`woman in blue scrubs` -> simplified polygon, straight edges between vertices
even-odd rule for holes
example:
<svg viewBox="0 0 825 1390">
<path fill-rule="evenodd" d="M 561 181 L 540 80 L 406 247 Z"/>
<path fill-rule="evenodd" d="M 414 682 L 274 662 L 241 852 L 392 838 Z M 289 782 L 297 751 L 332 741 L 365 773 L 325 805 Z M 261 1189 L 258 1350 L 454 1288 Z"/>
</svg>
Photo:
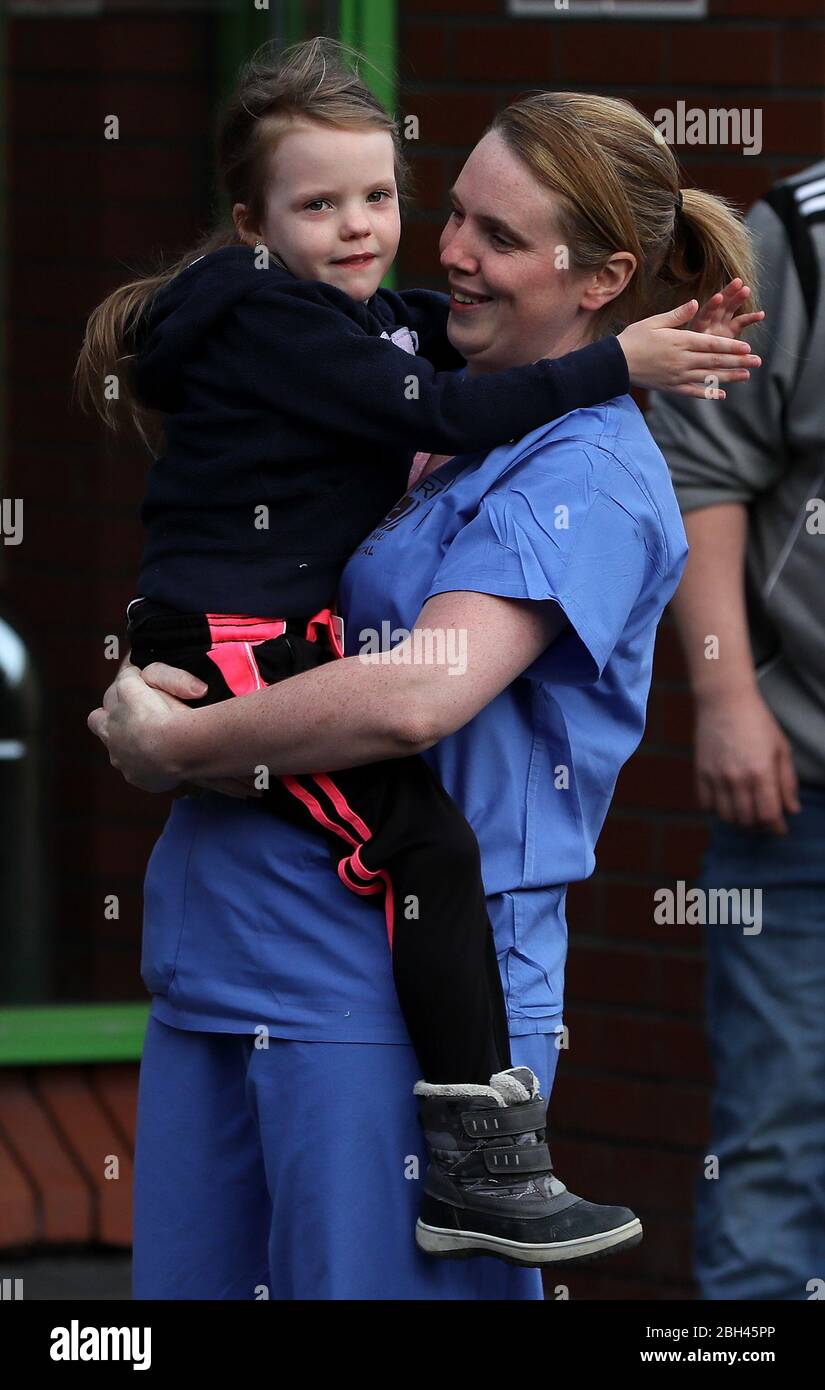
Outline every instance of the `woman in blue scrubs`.
<svg viewBox="0 0 825 1390">
<path fill-rule="evenodd" d="M 253 695 L 194 711 L 179 702 L 201 692 L 190 676 L 164 667 L 124 668 L 89 722 L 129 781 L 151 790 L 197 781 L 211 790 L 176 800 L 147 872 L 142 974 L 153 1001 L 141 1068 L 135 1177 L 134 1292 L 137 1299 L 540 1299 L 541 1274 L 487 1257 L 436 1262 L 416 1249 L 413 1236 L 426 1157 L 411 1090 L 419 1072 L 397 1004 L 380 908 L 349 893 L 335 876 L 325 844 L 301 826 L 277 823 L 247 794 L 250 771 L 263 764 L 275 774 L 331 769 L 422 751 L 476 830 L 510 1022 L 513 1062 L 533 1069 L 550 1095 L 562 1022 L 566 883 L 587 877 L 618 773 L 643 734 L 656 627 L 683 569 L 687 543 L 665 464 L 631 398 L 572 414 L 487 455 L 437 461 L 350 559 L 340 592 L 348 656 Z M 651 278 L 683 252 L 681 220 L 704 219 L 705 277 L 722 284 L 748 257 L 737 222 L 706 194 L 674 199 L 675 166 L 648 121 L 620 103 L 537 94 L 503 111 L 468 159 L 453 191 L 455 207 L 441 239 L 441 259 L 453 288 L 479 298 L 472 306 L 451 299 L 450 336 L 474 375 L 570 350 L 602 330 L 610 315 L 658 309 Z M 705 288 L 699 275 L 680 281 L 677 299 Z"/>
</svg>

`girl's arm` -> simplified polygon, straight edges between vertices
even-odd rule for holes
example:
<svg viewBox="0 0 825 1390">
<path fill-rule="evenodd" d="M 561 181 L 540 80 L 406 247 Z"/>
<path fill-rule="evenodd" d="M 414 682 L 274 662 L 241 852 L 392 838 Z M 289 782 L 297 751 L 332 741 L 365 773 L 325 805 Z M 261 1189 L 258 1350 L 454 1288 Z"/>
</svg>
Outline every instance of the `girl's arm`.
<svg viewBox="0 0 825 1390">
<path fill-rule="evenodd" d="M 283 282 L 260 271 L 261 287 L 238 304 L 225 326 L 228 387 L 239 403 L 264 404 L 286 422 L 298 421 L 334 444 L 346 439 L 366 450 L 413 448 L 449 454 L 485 451 L 521 437 L 574 409 L 594 405 L 628 391 L 628 363 L 615 336 L 554 359 L 545 358 L 477 378 L 437 370 L 424 356 L 411 354 L 374 331 L 375 319 L 341 290 L 314 282 Z"/>
<path fill-rule="evenodd" d="M 703 305 L 691 323 L 691 339 L 673 337 L 674 328 L 690 317 L 687 305 L 675 311 L 679 322 L 669 325 L 667 315 L 637 322 L 618 336 L 627 360 L 632 385 L 647 386 L 649 373 L 668 372 L 668 357 L 682 350 L 682 365 L 675 356 L 672 363 L 673 377 L 668 388 L 679 393 L 725 399 L 725 391 L 720 391 L 711 397 L 705 377 L 715 375 L 711 368 L 687 354 L 711 352 L 707 338 L 702 342 L 698 335 L 702 334 L 736 340 L 746 329 L 764 318 L 763 311 L 742 312 L 743 305 L 750 299 L 751 291 L 738 276 Z M 464 360 L 450 342 L 447 333 L 450 296 L 441 292 L 418 288 L 399 292 L 379 291 L 389 304 L 398 324 L 404 324 L 418 334 L 420 352 L 439 370 L 450 370 L 464 366 Z M 697 368 L 697 375 L 690 379 L 681 373 Z M 659 325 L 654 339 L 651 330 L 655 324 Z M 747 380 L 747 371 L 738 379 Z M 671 332 L 668 340 L 662 330 Z"/>
<path fill-rule="evenodd" d="M 639 388 L 651 385 L 654 376 L 664 383 L 662 388 L 677 393 L 723 400 L 727 395 L 707 380 L 746 380 L 750 373 L 743 368 L 759 365 L 759 358 L 744 363 L 745 347 L 738 349 L 744 356 L 733 361 L 741 370 L 735 374 L 728 370 L 720 376 L 711 364 L 712 354 L 731 353 L 731 339 L 738 339 L 747 328 L 765 318 L 762 311 L 742 312 L 742 307 L 751 297 L 751 289 L 738 277 L 710 298 L 692 318 L 696 304 L 693 300 L 671 312 L 634 323 L 617 336 L 626 357 L 631 383 Z M 431 290 L 416 289 L 399 292 L 383 291 L 398 321 L 418 333 L 420 352 L 442 371 L 464 365 L 447 337 L 448 295 Z M 675 332 L 690 322 L 690 333 Z"/>
<path fill-rule="evenodd" d="M 719 381 L 745 378 L 759 359 L 748 356 L 747 346 L 726 337 L 686 332 L 679 328 L 696 312 L 696 302 L 631 326 L 618 338 L 609 336 L 564 355 L 476 377 L 436 371 L 431 363 L 366 329 L 351 298 L 331 286 L 264 280 L 262 287 L 241 303 L 227 325 L 229 383 L 239 401 L 264 402 L 286 420 L 296 419 L 335 439 L 352 439 L 365 448 L 408 447 L 449 454 L 484 451 L 523 436 L 572 410 L 596 405 L 626 392 L 631 378 L 636 385 L 702 393 L 704 377 L 712 371 Z"/>
<path fill-rule="evenodd" d="M 154 683 L 185 698 L 200 696 L 206 687 L 188 674 L 156 662 L 141 673 L 126 665 L 107 690 L 103 706 L 89 715 L 88 726 L 106 745 L 112 763 L 130 783 L 148 790 L 165 790 L 183 781 L 251 776 L 264 765 L 273 775 L 338 769 L 421 752 L 465 724 L 533 662 L 561 632 L 567 621 L 556 602 L 509 599 L 464 590 L 436 595 L 424 605 L 414 630 L 386 664 L 379 656 L 341 658 L 250 695 L 194 710 L 149 687 Z M 445 653 L 444 661 L 419 659 L 427 650 Z"/>
</svg>

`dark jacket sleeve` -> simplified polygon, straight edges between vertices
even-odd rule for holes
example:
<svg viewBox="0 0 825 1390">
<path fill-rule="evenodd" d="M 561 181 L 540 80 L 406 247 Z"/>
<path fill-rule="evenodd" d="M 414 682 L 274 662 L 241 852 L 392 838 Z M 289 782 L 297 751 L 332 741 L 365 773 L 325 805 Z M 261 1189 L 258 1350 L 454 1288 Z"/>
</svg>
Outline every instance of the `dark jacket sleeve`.
<svg viewBox="0 0 825 1390">
<path fill-rule="evenodd" d="M 335 435 L 361 441 L 365 446 L 406 447 L 451 454 L 487 449 L 521 436 L 572 410 L 599 403 L 628 390 L 628 366 L 617 338 L 607 338 L 562 357 L 470 379 L 436 371 L 426 358 L 409 354 L 388 339 L 377 336 L 339 306 L 350 297 L 340 292 L 323 297 L 314 282 L 290 286 L 268 284 L 239 302 L 225 324 L 229 351 L 225 370 L 236 394 L 254 404 L 263 400 L 275 410 Z M 364 308 L 349 300 L 355 311 Z"/>
<path fill-rule="evenodd" d="M 418 348 L 420 355 L 428 359 L 437 371 L 448 371 L 462 368 L 465 364 L 465 359 L 451 343 L 447 335 L 447 322 L 449 314 L 449 296 L 442 292 L 421 288 L 398 291 L 379 291 L 392 312 L 396 325 L 405 325 L 418 334 Z"/>
</svg>

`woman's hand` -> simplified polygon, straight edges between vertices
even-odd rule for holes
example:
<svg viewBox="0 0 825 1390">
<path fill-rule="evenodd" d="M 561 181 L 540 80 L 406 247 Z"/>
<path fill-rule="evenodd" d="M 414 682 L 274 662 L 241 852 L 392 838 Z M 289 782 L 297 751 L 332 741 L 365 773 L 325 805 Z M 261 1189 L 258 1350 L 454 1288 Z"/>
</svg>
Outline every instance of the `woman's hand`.
<svg viewBox="0 0 825 1390">
<path fill-rule="evenodd" d="M 104 695 L 102 706 L 92 711 L 87 720 L 87 726 L 105 745 L 112 764 L 130 784 L 151 792 L 165 791 L 176 787 L 180 780 L 163 761 L 164 738 L 170 723 L 187 708 L 176 698 L 149 686 L 136 667 L 125 661 Z"/>
<path fill-rule="evenodd" d="M 740 289 L 730 289 L 738 282 L 732 281 L 725 291 L 712 297 L 702 309 L 703 323 L 720 324 L 719 331 L 687 331 L 684 326 L 698 315 L 699 307 L 695 299 L 668 312 L 634 323 L 617 336 L 624 350 L 632 383 L 636 386 L 669 391 L 709 399 L 725 399 L 725 392 L 719 388 L 719 382 L 747 380 L 750 374 L 749 368 L 761 366 L 761 358 L 751 354 L 748 345 L 737 340 L 730 329 L 733 324 L 741 331 L 734 312 L 737 302 L 741 304 Z M 755 321 L 750 314 L 738 317 Z"/>
<path fill-rule="evenodd" d="M 162 662 L 152 662 L 141 673 L 144 681 L 153 688 L 176 698 L 176 701 L 200 698 L 208 691 L 206 683 L 182 668 L 177 668 Z M 256 787 L 254 777 L 227 777 L 207 778 L 191 778 L 185 785 L 196 786 L 240 799 L 251 797 L 260 798 L 264 792 Z"/>
<path fill-rule="evenodd" d="M 205 683 L 185 670 L 156 661 L 141 671 L 126 660 L 122 665 L 115 680 L 105 693 L 102 707 L 92 712 L 87 721 L 88 727 L 106 746 L 112 763 L 132 785 L 154 792 L 168 790 L 178 785 L 180 779 L 163 767 L 163 731 L 170 716 L 179 716 L 187 707 L 181 701 L 201 697 L 208 690 Z M 222 777 L 195 779 L 183 785 L 195 785 L 238 798 L 259 797 L 263 794 L 255 785 L 253 778 Z"/>
</svg>

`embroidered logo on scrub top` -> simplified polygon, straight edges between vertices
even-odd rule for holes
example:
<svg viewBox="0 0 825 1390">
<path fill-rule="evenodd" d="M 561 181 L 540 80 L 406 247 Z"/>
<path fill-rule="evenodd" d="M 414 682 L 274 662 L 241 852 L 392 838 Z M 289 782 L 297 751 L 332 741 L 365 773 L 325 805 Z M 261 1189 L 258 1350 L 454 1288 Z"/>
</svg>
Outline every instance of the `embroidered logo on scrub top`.
<svg viewBox="0 0 825 1390">
<path fill-rule="evenodd" d="M 420 506 L 445 489 L 447 484 L 432 475 L 422 480 L 410 491 L 403 495 L 355 553 L 362 554 L 372 554 L 373 543 L 379 541 L 386 532 L 393 530 L 420 508 Z"/>
</svg>

